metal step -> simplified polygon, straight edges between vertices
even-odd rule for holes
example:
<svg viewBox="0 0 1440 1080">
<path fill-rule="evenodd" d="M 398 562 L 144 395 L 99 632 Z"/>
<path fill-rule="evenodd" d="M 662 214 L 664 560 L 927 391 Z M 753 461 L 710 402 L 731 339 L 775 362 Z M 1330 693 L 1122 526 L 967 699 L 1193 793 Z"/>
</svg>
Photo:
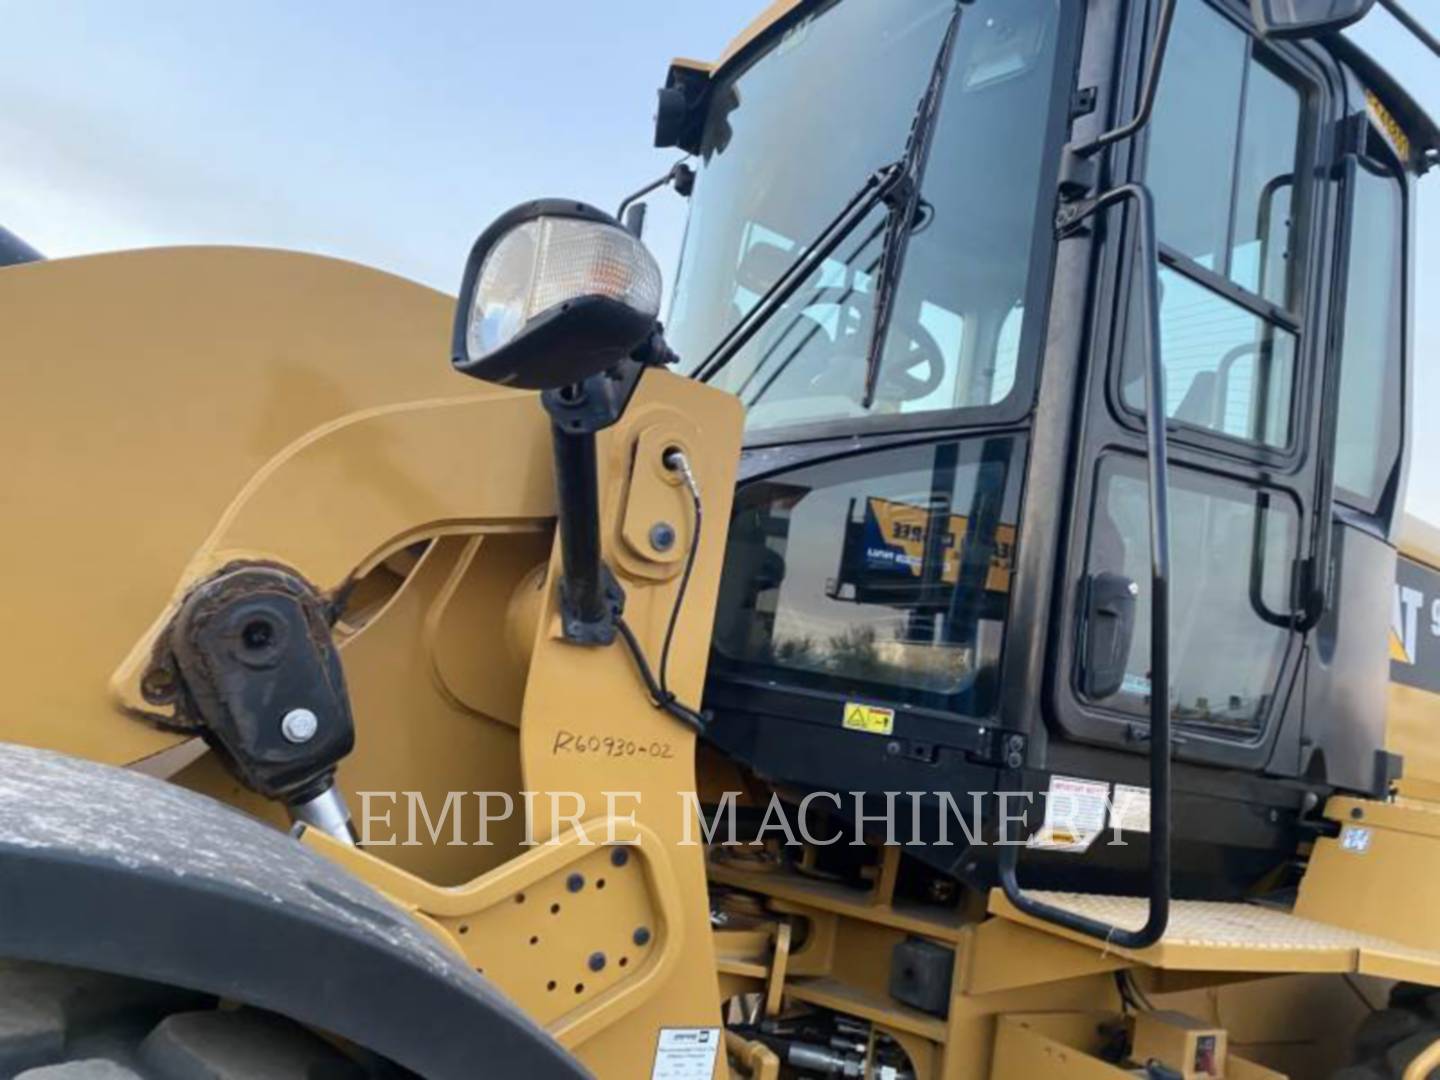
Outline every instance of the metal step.
<svg viewBox="0 0 1440 1080">
<path fill-rule="evenodd" d="M 1166 970 L 1265 973 L 1355 973 L 1440 986 L 1440 952 L 1412 947 L 1393 940 L 1302 917 L 1283 910 L 1240 902 L 1173 901 L 1168 931 L 1157 944 L 1141 950 L 1122 949 L 1026 915 L 1015 909 L 998 889 L 991 892 L 988 908 L 993 915 L 1153 967 Z M 1146 898 L 1057 892 L 1036 892 L 1034 897 L 1062 909 L 1124 928 L 1143 925 L 1147 912 Z"/>
</svg>

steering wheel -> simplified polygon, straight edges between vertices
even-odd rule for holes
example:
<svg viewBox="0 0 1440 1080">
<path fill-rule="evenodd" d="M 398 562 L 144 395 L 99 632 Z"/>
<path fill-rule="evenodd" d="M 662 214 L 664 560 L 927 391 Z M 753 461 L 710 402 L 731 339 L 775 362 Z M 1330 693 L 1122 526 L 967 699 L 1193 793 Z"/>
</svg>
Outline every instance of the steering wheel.
<svg viewBox="0 0 1440 1080">
<path fill-rule="evenodd" d="M 945 377 L 946 367 L 943 351 L 933 334 L 916 318 L 908 318 L 902 321 L 892 320 L 892 331 L 898 327 L 902 335 L 908 339 L 908 347 L 903 351 L 889 349 L 882 356 L 876 395 L 877 399 L 908 401 L 925 397 L 938 388 Z"/>
<path fill-rule="evenodd" d="M 922 398 L 941 386 L 947 370 L 944 354 L 936 338 L 917 318 L 896 314 L 891 323 L 891 338 L 909 342 L 903 350 L 892 348 L 882 356 L 876 398 L 896 402 Z M 868 295 L 829 285 L 790 300 L 772 317 L 776 326 L 785 328 L 781 338 L 799 344 L 798 333 L 808 336 L 819 333 L 823 342 L 831 342 L 830 333 L 812 311 L 817 308 L 838 308 L 836 324 L 840 329 L 837 345 L 863 345 L 862 329 L 868 324 Z M 809 392 L 853 394 L 858 401 L 863 375 L 865 355 L 847 349 L 826 362 L 808 382 Z"/>
</svg>

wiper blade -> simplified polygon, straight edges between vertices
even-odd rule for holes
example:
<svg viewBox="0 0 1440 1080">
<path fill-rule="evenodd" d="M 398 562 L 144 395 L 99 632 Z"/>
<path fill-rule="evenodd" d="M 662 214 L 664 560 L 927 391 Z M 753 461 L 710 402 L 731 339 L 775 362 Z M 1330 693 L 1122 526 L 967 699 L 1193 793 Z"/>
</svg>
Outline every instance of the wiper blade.
<svg viewBox="0 0 1440 1080">
<path fill-rule="evenodd" d="M 740 320 L 721 340 L 696 370 L 695 378 L 702 382 L 711 380 L 749 342 L 768 320 L 837 248 L 874 207 L 890 198 L 904 175 L 904 161 L 900 160 L 883 167 L 872 174 L 815 238 L 765 291 Z"/>
<path fill-rule="evenodd" d="M 962 14 L 963 0 L 957 0 L 939 49 L 925 90 L 918 104 L 900 164 L 902 172 L 889 203 L 890 211 L 875 284 L 876 302 L 867 354 L 865 376 L 861 407 L 868 410 L 874 403 L 881 361 L 893 313 L 898 277 L 920 206 L 920 194 Z"/>
</svg>

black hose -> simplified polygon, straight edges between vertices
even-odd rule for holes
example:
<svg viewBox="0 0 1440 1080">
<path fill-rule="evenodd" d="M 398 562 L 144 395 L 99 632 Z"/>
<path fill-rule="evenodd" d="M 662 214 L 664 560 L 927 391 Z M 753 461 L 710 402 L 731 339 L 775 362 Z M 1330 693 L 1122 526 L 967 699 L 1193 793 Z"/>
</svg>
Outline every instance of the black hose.
<svg viewBox="0 0 1440 1080">
<path fill-rule="evenodd" d="M 668 685 L 668 664 L 678 620 L 691 579 L 698 552 L 703 521 L 703 506 L 698 486 L 683 452 L 673 449 L 665 453 L 664 463 L 667 468 L 680 472 L 691 495 L 694 518 L 690 543 L 662 646 L 658 679 L 653 671 L 635 634 L 621 615 L 617 620 L 617 628 L 634 660 L 653 703 L 698 733 L 704 734 L 708 723 L 705 714 L 681 704 Z"/>
</svg>

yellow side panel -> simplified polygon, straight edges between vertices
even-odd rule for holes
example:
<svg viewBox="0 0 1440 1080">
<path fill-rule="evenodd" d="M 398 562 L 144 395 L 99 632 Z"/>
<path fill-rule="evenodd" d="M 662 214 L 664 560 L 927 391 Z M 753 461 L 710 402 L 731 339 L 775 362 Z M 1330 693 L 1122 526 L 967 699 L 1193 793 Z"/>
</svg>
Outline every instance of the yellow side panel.
<svg viewBox="0 0 1440 1080">
<path fill-rule="evenodd" d="M 1400 786 L 1402 792 L 1415 797 L 1432 798 L 1440 797 L 1440 694 L 1391 681 L 1387 708 L 1386 748 L 1404 758 L 1403 774 Z"/>
<path fill-rule="evenodd" d="M 1402 526 L 1398 564 L 1392 604 L 1389 643 L 1391 681 L 1387 712 L 1386 747 L 1404 758 L 1401 792 L 1414 797 L 1440 798 L 1440 568 L 1440 530 L 1413 518 L 1407 518 Z"/>
<path fill-rule="evenodd" d="M 166 603 L 187 561 L 252 474 L 305 432 L 355 410 L 414 399 L 474 395 L 477 384 L 450 371 L 447 346 L 454 301 L 431 289 L 358 265 L 303 254 L 234 248 L 147 249 L 0 269 L 0 353 L 6 374 L 0 406 L 0 570 L 8 629 L 0 670 L 7 692 L 0 737 L 112 763 L 131 762 L 172 745 L 178 738 L 118 714 L 107 702 L 107 679 Z"/>
</svg>

